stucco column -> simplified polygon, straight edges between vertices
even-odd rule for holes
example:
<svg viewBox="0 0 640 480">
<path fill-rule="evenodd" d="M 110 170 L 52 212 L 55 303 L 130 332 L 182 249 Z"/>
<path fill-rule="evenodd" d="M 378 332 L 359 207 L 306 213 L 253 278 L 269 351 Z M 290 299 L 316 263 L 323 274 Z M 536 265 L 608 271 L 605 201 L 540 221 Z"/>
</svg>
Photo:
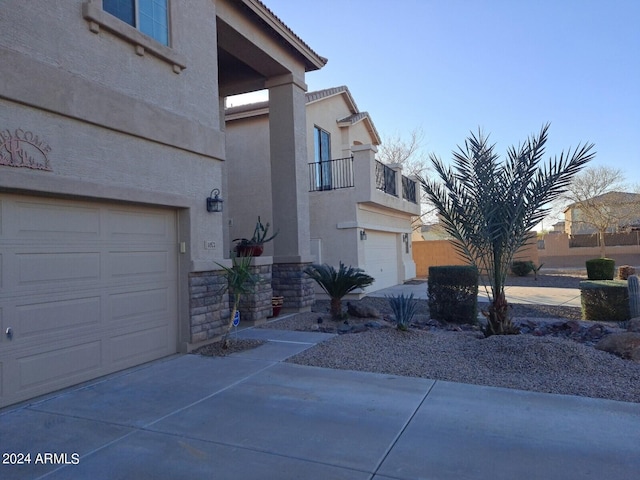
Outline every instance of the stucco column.
<svg viewBox="0 0 640 480">
<path fill-rule="evenodd" d="M 284 296 L 284 311 L 308 311 L 315 299 L 312 281 L 304 272 L 305 267 L 314 260 L 310 252 L 310 238 L 306 117 L 306 83 L 291 73 L 269 79 L 266 83 L 269 93 L 269 115 L 273 224 L 280 234 L 274 239 L 274 249 L 272 277 L 273 295 Z"/>
<path fill-rule="evenodd" d="M 269 93 L 269 119 L 272 193 L 273 211 L 273 226 L 280 232 L 274 240 L 274 263 L 302 263 L 311 261 L 310 248 L 310 238 L 307 152 L 305 83 L 291 74 L 287 74 L 269 79 L 266 83 Z"/>
</svg>

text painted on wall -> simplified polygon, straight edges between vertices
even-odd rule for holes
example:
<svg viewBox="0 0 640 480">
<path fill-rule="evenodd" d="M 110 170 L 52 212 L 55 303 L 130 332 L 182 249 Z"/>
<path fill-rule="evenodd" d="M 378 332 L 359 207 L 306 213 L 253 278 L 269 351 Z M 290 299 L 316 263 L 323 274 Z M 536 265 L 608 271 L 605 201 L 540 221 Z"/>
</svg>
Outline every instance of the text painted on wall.
<svg viewBox="0 0 640 480">
<path fill-rule="evenodd" d="M 48 155 L 51 151 L 51 146 L 36 134 L 28 130 L 18 128 L 14 130 L 5 129 L 0 131 L 0 166 L 20 167 L 40 170 L 51 171 Z"/>
</svg>

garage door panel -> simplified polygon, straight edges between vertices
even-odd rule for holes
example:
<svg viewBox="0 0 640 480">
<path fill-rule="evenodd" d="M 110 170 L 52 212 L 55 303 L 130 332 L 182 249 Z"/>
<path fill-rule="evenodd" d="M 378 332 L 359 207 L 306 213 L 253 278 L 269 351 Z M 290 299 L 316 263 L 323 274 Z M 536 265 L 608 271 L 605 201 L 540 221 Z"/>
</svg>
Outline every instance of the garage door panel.
<svg viewBox="0 0 640 480">
<path fill-rule="evenodd" d="M 159 208 L 119 205 L 62 199 L 47 199 L 18 195 L 0 194 L 0 253 L 0 363 L 2 367 L 0 407 L 176 352 L 177 348 L 177 248 L 175 211 Z M 12 327 L 14 335 L 10 341 L 4 333 L 7 327 Z"/>
<path fill-rule="evenodd" d="M 61 300 L 55 300 L 32 304 L 20 305 L 16 306 L 16 323 L 21 329 L 15 333 L 16 342 L 40 336 L 49 336 L 52 332 L 57 334 L 61 333 L 66 335 L 68 330 L 72 329 L 76 331 L 79 327 L 94 327 L 100 323 L 101 313 L 101 296 L 90 296 Z"/>
<path fill-rule="evenodd" d="M 110 317 L 112 321 L 140 319 L 157 317 L 167 311 L 169 296 L 167 289 L 162 289 L 155 288 L 151 289 L 109 295 L 111 316 Z"/>
<path fill-rule="evenodd" d="M 18 358 L 16 363 L 19 371 L 19 390 L 30 389 L 50 384 L 60 384 L 67 385 L 75 383 L 75 377 L 86 372 L 99 370 L 102 363 L 102 343 L 99 339 L 83 343 L 25 356 Z"/>
<path fill-rule="evenodd" d="M 156 241 L 165 242 L 172 234 L 172 229 L 165 215 L 152 213 L 117 211 L 108 211 L 108 218 L 110 237 L 116 241 Z"/>
<path fill-rule="evenodd" d="M 397 235 L 393 233 L 377 232 L 370 232 L 365 243 L 366 273 L 375 278 L 373 285 L 366 290 L 369 291 L 381 289 L 398 284 L 398 256 Z"/>
<path fill-rule="evenodd" d="M 135 364 L 139 361 L 143 361 L 160 356 L 174 353 L 175 349 L 168 344 L 169 332 L 165 324 L 164 325 L 112 337 L 110 341 L 111 360 L 116 363 L 125 362 L 131 365 Z M 135 359 L 137 362 L 130 362 Z"/>
<path fill-rule="evenodd" d="M 100 234 L 100 212 L 99 208 L 94 208 L 37 202 L 16 202 L 16 213 L 18 218 L 16 235 L 20 238 L 68 238 L 74 240 L 92 238 L 98 238 Z"/>
<path fill-rule="evenodd" d="M 33 285 L 53 284 L 57 285 L 61 282 L 83 282 L 89 280 L 98 280 L 100 276 L 100 252 L 85 252 L 81 253 L 23 253 L 17 254 L 19 285 L 21 287 Z"/>
<path fill-rule="evenodd" d="M 164 251 L 154 251 L 138 252 L 129 251 L 125 252 L 109 252 L 109 263 L 111 270 L 111 276 L 121 278 L 133 278 L 139 280 L 145 277 L 150 277 L 156 278 L 160 275 L 169 275 L 174 273 L 169 270 L 170 256 L 168 252 Z"/>
</svg>

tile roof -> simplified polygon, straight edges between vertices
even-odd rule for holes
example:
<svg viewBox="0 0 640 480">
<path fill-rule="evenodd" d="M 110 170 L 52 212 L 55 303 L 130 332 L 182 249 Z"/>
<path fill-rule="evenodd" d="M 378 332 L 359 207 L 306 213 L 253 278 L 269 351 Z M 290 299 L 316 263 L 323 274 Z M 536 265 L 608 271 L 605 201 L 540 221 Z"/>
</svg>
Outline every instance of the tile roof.
<svg viewBox="0 0 640 480">
<path fill-rule="evenodd" d="M 352 125 L 365 120 L 368 126 L 368 130 L 374 139 L 374 144 L 378 145 L 381 144 L 381 138 L 368 112 L 360 112 L 348 88 L 345 85 L 336 87 L 310 92 L 306 93 L 306 104 L 310 104 L 324 99 L 338 95 L 344 95 L 348 106 L 352 113 L 341 119 L 337 119 L 337 123 L 347 123 Z M 247 104 L 231 107 L 225 109 L 225 116 L 227 120 L 232 120 L 249 117 L 268 114 L 269 104 L 269 100 L 265 101 Z"/>
<path fill-rule="evenodd" d="M 333 96 L 340 94 L 344 94 L 347 98 L 351 109 L 353 113 L 358 113 L 358 108 L 348 88 L 345 85 L 341 86 L 325 89 L 306 93 L 306 102 L 307 104 L 311 103 Z"/>
<path fill-rule="evenodd" d="M 243 2 L 251 8 L 252 5 L 257 6 L 269 15 L 280 28 L 288 35 L 296 41 L 308 51 L 315 59 L 314 64 L 317 69 L 322 68 L 328 61 L 328 59 L 318 54 L 300 37 L 277 16 L 265 3 L 260 0 L 243 0 Z"/>
</svg>

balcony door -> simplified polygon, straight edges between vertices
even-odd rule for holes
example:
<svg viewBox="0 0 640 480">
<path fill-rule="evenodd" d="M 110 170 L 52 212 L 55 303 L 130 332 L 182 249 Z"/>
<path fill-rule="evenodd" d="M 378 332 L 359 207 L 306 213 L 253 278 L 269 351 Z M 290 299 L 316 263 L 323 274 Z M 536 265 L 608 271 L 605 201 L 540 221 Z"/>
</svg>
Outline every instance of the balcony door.
<svg viewBox="0 0 640 480">
<path fill-rule="evenodd" d="M 332 186 L 331 177 L 330 133 L 316 126 L 314 128 L 314 160 L 316 164 L 315 171 L 315 186 L 317 190 L 331 190 Z"/>
</svg>

